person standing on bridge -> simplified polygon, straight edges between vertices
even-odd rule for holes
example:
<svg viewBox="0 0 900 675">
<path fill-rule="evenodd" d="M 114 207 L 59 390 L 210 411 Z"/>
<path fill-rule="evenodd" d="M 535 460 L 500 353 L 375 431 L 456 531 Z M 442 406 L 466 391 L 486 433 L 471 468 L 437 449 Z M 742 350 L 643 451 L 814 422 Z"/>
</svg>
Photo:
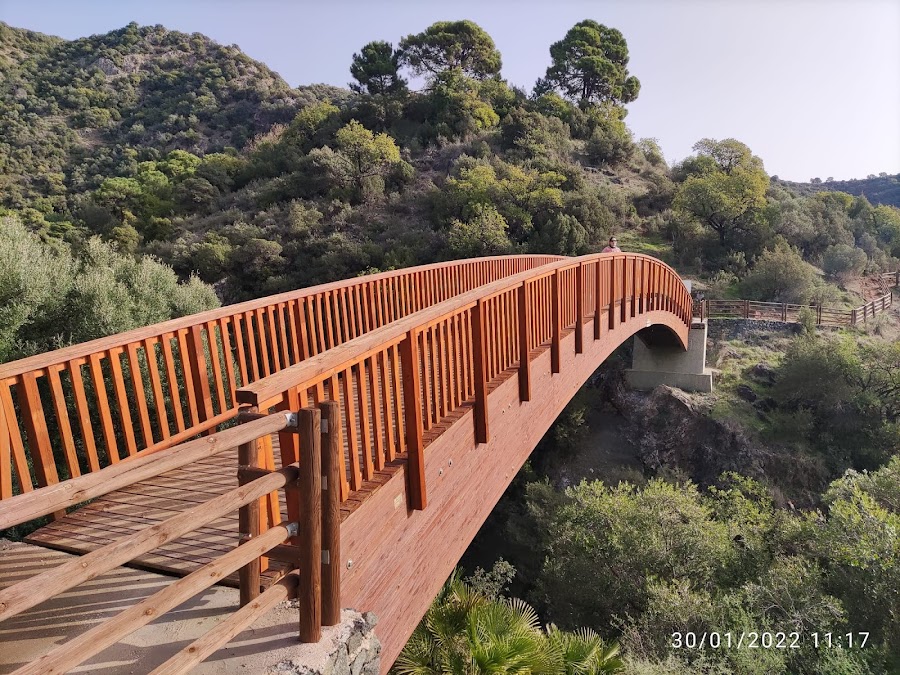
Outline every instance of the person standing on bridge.
<svg viewBox="0 0 900 675">
<path fill-rule="evenodd" d="M 617 239 L 615 236 L 611 236 L 606 247 L 602 251 L 602 253 L 619 253 L 623 251 L 617 246 Z"/>
</svg>

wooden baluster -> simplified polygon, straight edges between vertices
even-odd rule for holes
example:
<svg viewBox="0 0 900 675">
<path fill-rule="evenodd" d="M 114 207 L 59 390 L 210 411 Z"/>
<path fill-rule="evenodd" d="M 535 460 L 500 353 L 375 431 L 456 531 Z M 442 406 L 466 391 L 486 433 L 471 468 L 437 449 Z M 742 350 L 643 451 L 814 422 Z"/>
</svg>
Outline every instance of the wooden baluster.
<svg viewBox="0 0 900 675">
<path fill-rule="evenodd" d="M 302 643 L 317 643 L 321 636 L 322 614 L 322 504 L 321 412 L 316 408 L 305 408 L 299 411 L 298 421 L 302 450 L 300 463 L 299 490 L 301 520 L 299 529 L 304 543 L 300 547 L 298 596 L 299 614 L 299 635 Z"/>
<path fill-rule="evenodd" d="M 209 355 L 211 364 L 217 399 L 219 406 L 218 411 L 221 413 L 229 409 L 225 396 L 220 353 L 219 349 L 220 345 L 216 330 L 218 324 L 215 320 L 205 323 L 207 336 L 209 347 Z"/>
<path fill-rule="evenodd" d="M 126 347 L 130 377 L 137 407 L 144 448 L 154 444 L 146 398 L 146 394 L 142 376 L 138 351 L 139 343 L 129 343 Z"/>
<path fill-rule="evenodd" d="M 461 392 L 461 402 L 467 402 L 472 395 L 472 388 L 471 384 L 472 378 L 471 355 L 471 346 L 469 340 L 472 334 L 469 322 L 470 313 L 466 311 L 458 315 L 460 331 L 460 349 L 462 381 Z"/>
<path fill-rule="evenodd" d="M 241 385 L 244 386 L 249 383 L 248 368 L 244 344 L 244 338 L 241 327 L 241 315 L 236 314 L 231 316 L 231 321 L 237 358 L 237 365 L 241 380 Z"/>
<path fill-rule="evenodd" d="M 50 385 L 55 412 L 70 478 L 79 477 L 81 473 L 76 451 L 65 398 L 59 373 L 63 366 L 49 366 L 47 370 L 47 375 Z M 3 436 L 4 430 L 0 427 L 0 445 L 4 442 Z M 0 455 L 0 471 L 4 470 L 4 460 Z M 10 446 L 6 438 L 6 448 Z M 7 451 L 7 464 L 8 462 L 8 449 Z M 2 417 L 2 411 L 0 411 L 0 417 Z"/>
<path fill-rule="evenodd" d="M 615 257 L 614 255 L 609 258 L 609 279 L 608 298 L 609 302 L 608 317 L 608 327 L 610 331 L 614 330 L 616 323 L 616 316 L 617 283 Z"/>
<path fill-rule="evenodd" d="M 322 534 L 321 538 L 322 558 L 321 567 L 322 625 L 331 626 L 340 623 L 341 608 L 340 587 L 341 568 L 340 529 L 340 483 L 341 459 L 343 455 L 343 448 L 340 430 L 340 406 L 334 402 L 323 402 L 318 406 L 321 411 L 321 452 Z"/>
<path fill-rule="evenodd" d="M 487 387 L 485 317 L 485 304 L 483 300 L 479 299 L 473 311 L 472 318 L 472 349 L 474 361 L 474 390 L 475 394 L 474 413 L 475 435 L 476 443 L 487 443 L 489 439 L 489 430 L 487 406 Z"/>
<path fill-rule="evenodd" d="M 374 468 L 379 471 L 383 469 L 385 463 L 384 442 L 384 427 L 382 413 L 382 409 L 380 404 L 379 379 L 377 361 L 379 355 L 377 354 L 368 359 L 368 382 L 371 392 L 371 401 L 373 420 L 374 452 Z"/>
<path fill-rule="evenodd" d="M 222 350 L 225 367 L 225 374 L 228 386 L 229 403 L 224 401 L 222 410 L 228 410 L 236 407 L 236 394 L 237 382 L 232 351 L 231 340 L 228 328 L 228 317 L 219 318 L 218 324 L 222 342 Z"/>
<path fill-rule="evenodd" d="M 408 453 L 406 472 L 408 484 L 409 504 L 413 510 L 423 510 L 427 504 L 427 499 L 425 479 L 422 408 L 419 372 L 419 342 L 416 329 L 410 329 L 406 338 L 400 345 L 400 353 L 402 361 L 403 394 L 405 421 L 405 431 Z"/>
<path fill-rule="evenodd" d="M 105 446 L 107 451 L 108 461 L 114 464 L 120 461 L 110 410 L 108 395 L 100 361 L 103 354 L 96 353 L 89 356 L 89 365 L 98 405 L 98 411 L 100 415 Z"/>
<path fill-rule="evenodd" d="M 424 329 L 416 334 L 418 351 L 422 356 L 421 377 L 424 431 L 431 430 L 433 418 L 437 415 L 433 409 L 435 396 L 433 392 L 434 384 L 430 369 L 429 329 Z"/>
<path fill-rule="evenodd" d="M 396 413 L 398 448 L 400 453 L 405 453 L 407 449 L 405 428 L 401 416 L 401 407 L 403 404 L 403 390 L 401 386 L 401 376 L 400 372 L 401 364 L 400 346 L 395 343 L 390 350 L 392 362 L 391 367 L 393 384 L 394 400 L 394 408 Z"/>
<path fill-rule="evenodd" d="M 382 410 L 385 429 L 385 462 L 393 461 L 396 455 L 396 451 L 394 431 L 394 422 L 400 419 L 400 410 L 393 411 L 391 404 L 392 399 L 388 368 L 388 352 L 384 351 L 377 354 L 378 365 L 381 382 Z"/>
<path fill-rule="evenodd" d="M 440 356 L 440 360 L 442 391 L 442 417 L 446 417 L 454 407 L 451 402 L 452 396 L 451 392 L 452 382 L 452 376 L 449 327 L 448 319 L 443 321 L 436 327 L 439 331 L 439 338 L 441 346 Z"/>
<path fill-rule="evenodd" d="M 122 371 L 120 357 L 122 352 L 121 348 L 112 348 L 107 353 L 111 370 L 115 395 L 119 411 L 119 415 L 126 444 L 126 448 L 129 456 L 135 456 L 137 449 L 129 403 Z"/>
<path fill-rule="evenodd" d="M 68 362 L 66 366 L 69 373 L 75 400 L 80 430 L 82 435 L 90 472 L 99 471 L 100 465 L 93 430 L 90 418 L 90 410 L 88 406 L 80 365 L 73 360 Z"/>
<path fill-rule="evenodd" d="M 180 389 L 177 376 L 176 364 L 172 349 L 172 344 L 173 335 L 170 333 L 166 333 L 161 338 L 163 357 L 166 369 L 167 382 L 170 396 L 172 403 L 176 426 L 176 433 L 182 432 L 186 429 L 183 411 L 183 407 L 180 395 Z"/>
<path fill-rule="evenodd" d="M 0 406 L 2 410 L 0 414 L 6 425 L 6 437 L 10 443 L 11 461 L 15 468 L 19 481 L 20 489 L 22 493 L 33 491 L 33 484 L 29 467 L 28 459 L 17 422 L 15 408 L 12 398 L 10 388 L 0 383 Z M 11 475 L 8 479 L 11 488 Z M 0 434 L 4 430 L 0 429 Z M 4 443 L 0 439 L 0 444 Z"/>
<path fill-rule="evenodd" d="M 364 360 L 357 365 L 357 388 L 358 400 L 363 461 L 363 478 L 370 481 L 374 475 L 374 471 L 372 455 L 372 432 L 369 421 L 369 408 L 367 388 L 368 383 L 366 361 Z M 375 395 L 373 390 L 373 401 Z"/>
<path fill-rule="evenodd" d="M 458 392 L 459 387 L 458 358 L 458 345 L 457 341 L 458 335 L 456 329 L 456 320 L 458 315 L 454 314 L 447 319 L 445 331 L 447 339 L 447 374 L 449 390 L 448 403 L 448 407 L 449 411 L 455 411 L 460 403 Z"/>
<path fill-rule="evenodd" d="M 272 357 L 269 352 L 268 344 L 271 340 L 271 335 L 267 335 L 266 325 L 267 323 L 266 311 L 262 308 L 257 308 L 254 313 L 256 320 L 256 326 L 257 330 L 256 334 L 259 357 L 262 365 L 262 370 L 263 376 L 268 376 L 272 374 Z"/>
<path fill-rule="evenodd" d="M 290 336 L 290 355 L 286 365 L 294 365 L 302 360 L 300 344 L 301 340 L 299 333 L 299 329 L 297 317 L 297 312 L 301 310 L 297 301 L 292 300 L 287 303 L 285 312 L 286 316 L 284 328 L 285 335 L 289 332 Z M 223 325 L 223 338 L 226 331 Z"/>
<path fill-rule="evenodd" d="M 350 477 L 350 489 L 355 491 L 360 489 L 362 482 L 359 448 L 356 423 L 355 405 L 352 382 L 352 368 L 348 368 L 341 373 L 342 390 L 347 431 Z"/>
<path fill-rule="evenodd" d="M 292 363 L 288 339 L 288 330 L 289 326 L 287 316 L 286 303 L 281 302 L 272 310 L 277 316 L 277 330 L 281 352 L 281 367 L 286 368 Z M 222 410 L 226 410 L 223 406 Z"/>
<path fill-rule="evenodd" d="M 59 480 L 37 383 L 34 371 L 18 375 L 18 398 L 38 485 L 42 487 L 58 484 Z M 52 514 L 54 520 L 65 516 L 65 511 L 61 510 Z"/>
<path fill-rule="evenodd" d="M 12 475 L 13 467 L 12 450 L 10 434 L 10 425 L 7 421 L 4 406 L 0 403 L 0 500 L 11 498 L 13 495 L 13 486 Z"/>
</svg>

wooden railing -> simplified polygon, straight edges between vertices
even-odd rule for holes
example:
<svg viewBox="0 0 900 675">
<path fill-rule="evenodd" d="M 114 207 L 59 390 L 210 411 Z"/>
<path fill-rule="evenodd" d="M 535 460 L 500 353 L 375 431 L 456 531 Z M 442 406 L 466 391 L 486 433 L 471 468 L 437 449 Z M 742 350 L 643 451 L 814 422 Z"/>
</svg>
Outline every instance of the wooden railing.
<svg viewBox="0 0 900 675">
<path fill-rule="evenodd" d="M 693 315 L 701 319 L 732 319 L 736 318 L 799 323 L 803 312 L 813 313 L 816 325 L 829 326 L 856 326 L 861 322 L 865 322 L 892 306 L 892 297 L 891 286 L 900 286 L 900 272 L 883 274 L 876 277 L 883 295 L 859 307 L 848 310 L 824 307 L 820 305 L 805 305 L 785 303 L 762 302 L 747 300 L 702 300 L 694 303 Z"/>
<path fill-rule="evenodd" d="M 236 389 L 298 363 L 408 315 L 489 282 L 561 259 L 557 256 L 510 256 L 450 262 L 382 273 L 286 293 L 178 319 L 0 365 L 0 499 L 96 471 L 130 457 L 167 448 L 220 426 L 237 415 Z"/>
<path fill-rule="evenodd" d="M 243 526 L 259 535 L 241 539 L 236 548 L 52 650 L 16 671 L 17 675 L 67 672 L 238 570 L 241 581 L 241 608 L 152 672 L 156 674 L 187 672 L 254 622 L 281 601 L 293 597 L 305 598 L 299 613 L 300 639 L 311 643 L 319 639 L 321 625 L 334 625 L 340 621 L 340 584 L 321 585 L 322 568 L 337 567 L 338 547 L 333 544 L 334 564 L 320 564 L 323 542 L 339 542 L 339 520 L 319 518 L 323 512 L 334 514 L 339 507 L 339 492 L 322 488 L 322 467 L 337 467 L 340 446 L 324 431 L 319 417 L 336 422 L 340 414 L 336 403 L 324 403 L 322 407 L 284 414 L 247 416 L 241 425 L 149 455 L 145 455 L 59 484 L 49 486 L 0 502 L 0 530 L 162 474 L 237 447 L 241 457 L 250 457 L 257 452 L 257 444 L 276 432 L 298 434 L 305 449 L 302 463 L 295 463 L 242 482 L 241 486 L 171 517 L 0 591 L 0 621 L 12 618 L 60 594 L 239 509 Z M 259 512 L 259 500 L 282 488 L 292 511 L 303 514 L 299 519 L 266 528 L 263 533 L 246 520 Z M 289 563 L 287 571 L 260 596 L 259 571 L 261 556 L 277 555 Z M 303 546 L 283 546 L 286 541 L 302 532 Z M 255 583 L 253 594 L 245 591 Z"/>
<path fill-rule="evenodd" d="M 575 329 L 575 353 L 582 351 L 584 318 L 593 317 L 595 340 L 627 319 L 655 311 L 674 313 L 687 327 L 691 321 L 691 297 L 676 272 L 657 259 L 635 254 L 594 255 L 549 264 L 491 283 L 420 312 L 237 390 L 237 401 L 258 410 L 294 409 L 326 400 L 338 401 L 341 406 L 341 430 L 345 447 L 341 460 L 341 500 L 345 501 L 387 463 L 404 454 L 408 462 L 410 502 L 414 509 L 424 509 L 428 501 L 423 469 L 425 446 L 446 428 L 446 421 L 472 406 L 477 442 L 488 441 L 487 394 L 501 378 L 518 373 L 521 401 L 531 400 L 529 364 L 536 350 L 550 348 L 553 373 L 560 372 L 562 332 Z M 300 449 L 291 438 L 282 438 L 282 463 L 294 462 Z"/>
</svg>

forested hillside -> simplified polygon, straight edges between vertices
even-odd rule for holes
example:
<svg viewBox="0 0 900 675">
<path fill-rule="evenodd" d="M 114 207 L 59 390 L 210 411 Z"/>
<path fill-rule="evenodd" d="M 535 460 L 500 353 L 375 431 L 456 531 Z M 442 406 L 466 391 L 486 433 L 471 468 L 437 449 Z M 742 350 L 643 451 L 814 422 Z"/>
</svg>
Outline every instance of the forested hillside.
<svg viewBox="0 0 900 675">
<path fill-rule="evenodd" d="M 809 183 L 802 183 L 787 181 L 779 181 L 786 187 L 797 194 L 804 195 L 811 194 L 822 191 L 837 191 L 859 196 L 864 196 L 872 203 L 877 205 L 881 204 L 900 207 L 900 174 L 892 176 L 886 173 L 882 173 L 877 176 L 873 174 L 864 179 L 837 181 L 830 177 L 823 180 L 819 178 L 813 178 Z"/>
<path fill-rule="evenodd" d="M 616 29 L 585 19 L 546 47 L 549 67 L 530 92 L 508 85 L 493 38 L 472 21 L 439 22 L 392 43 L 374 40 L 347 57 L 349 89 L 315 85 L 293 89 L 264 65 L 204 37 L 133 24 L 104 35 L 68 41 L 0 25 L 0 361 L 214 306 L 376 271 L 449 259 L 518 252 L 575 255 L 599 250 L 614 233 L 624 249 L 657 255 L 697 281 L 707 296 L 853 307 L 862 303 L 860 276 L 900 268 L 900 211 L 890 195 L 897 178 L 885 177 L 861 186 L 831 183 L 800 186 L 769 177 L 762 159 L 738 139 L 697 139 L 693 156 L 670 168 L 654 138 L 636 139 L 627 126 L 627 105 L 640 95 L 639 73 L 630 73 L 627 39 Z M 900 426 L 896 375 L 900 354 L 877 333 L 891 330 L 887 319 L 863 339 L 860 332 L 825 339 L 811 333 L 754 345 L 743 338 L 721 348 L 722 394 L 697 407 L 729 447 L 715 447 L 701 469 L 656 451 L 629 484 L 590 482 L 567 490 L 533 467 L 525 471 L 499 511 L 504 521 L 494 533 L 521 573 L 517 589 L 562 630 L 544 631 L 519 604 L 523 643 L 548 672 L 713 673 L 878 673 L 900 660 L 900 545 L 896 483 Z M 487 650 L 466 643 L 460 622 L 510 614 L 502 590 L 511 573 L 501 570 L 448 586 L 431 613 L 458 619 L 450 654 L 424 623 L 401 663 L 401 672 L 431 673 Z M 870 631 L 870 650 L 722 651 L 711 654 L 672 649 L 665 640 L 673 630 Z M 576 445 L 585 419 L 573 407 L 544 441 L 560 459 Z M 420 92 L 408 88 L 411 77 L 424 82 Z"/>
</svg>

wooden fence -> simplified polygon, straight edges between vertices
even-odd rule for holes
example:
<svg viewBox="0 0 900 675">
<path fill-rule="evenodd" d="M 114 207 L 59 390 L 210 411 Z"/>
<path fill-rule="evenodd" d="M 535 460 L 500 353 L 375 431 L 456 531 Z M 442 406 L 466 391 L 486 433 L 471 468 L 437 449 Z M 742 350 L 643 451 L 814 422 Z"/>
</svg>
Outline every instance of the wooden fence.
<svg viewBox="0 0 900 675">
<path fill-rule="evenodd" d="M 492 281 L 558 260 L 559 256 L 506 256 L 428 265 L 352 279 L 260 299 L 178 319 L 0 365 L 0 499 L 96 471 L 130 457 L 167 448 L 226 423 L 238 414 L 235 390 L 415 312 Z"/>
<path fill-rule="evenodd" d="M 424 450 L 464 409 L 472 408 L 476 442 L 489 439 L 488 395 L 505 377 L 517 376 L 521 401 L 541 396 L 530 388 L 530 363 L 543 350 L 550 349 L 552 373 L 560 372 L 562 335 L 573 329 L 575 353 L 584 351 L 584 319 L 592 319 L 595 341 L 628 322 L 622 341 L 632 335 L 636 316 L 647 325 L 674 317 L 686 330 L 691 322 L 691 297 L 676 272 L 658 260 L 640 254 L 592 255 L 548 263 L 466 291 L 358 336 L 233 391 L 232 401 L 240 404 L 239 425 L 179 445 L 132 457 L 85 475 L 20 494 L 0 502 L 0 529 L 49 514 L 238 446 L 240 486 L 209 501 L 0 592 L 0 622 L 239 508 L 240 546 L 20 669 L 17 673 L 61 672 L 72 668 L 236 570 L 240 570 L 241 608 L 202 638 L 180 651 L 153 673 L 182 673 L 202 660 L 295 590 L 300 604 L 300 638 L 305 641 L 318 640 L 320 625 L 338 622 L 340 593 L 339 504 L 349 501 L 378 468 L 395 459 L 406 460 L 408 503 L 414 510 L 427 508 Z M 284 560 L 295 570 L 260 594 L 260 571 L 267 557 Z M 272 458 L 263 457 L 272 433 L 280 434 L 283 469 L 273 470 Z M 288 521 L 267 507 L 267 497 L 284 488 Z M 410 298 L 439 292 L 423 288 L 410 288 Z"/>
<path fill-rule="evenodd" d="M 865 322 L 892 306 L 892 286 L 900 286 L 900 272 L 881 274 L 876 279 L 883 295 L 857 308 L 849 310 L 829 308 L 818 305 L 804 305 L 785 303 L 762 302 L 747 300 L 702 300 L 694 303 L 693 315 L 701 319 L 724 319 L 735 318 L 800 323 L 802 311 L 811 312 L 815 318 L 816 325 L 829 326 L 856 326 L 861 322 Z"/>
</svg>

